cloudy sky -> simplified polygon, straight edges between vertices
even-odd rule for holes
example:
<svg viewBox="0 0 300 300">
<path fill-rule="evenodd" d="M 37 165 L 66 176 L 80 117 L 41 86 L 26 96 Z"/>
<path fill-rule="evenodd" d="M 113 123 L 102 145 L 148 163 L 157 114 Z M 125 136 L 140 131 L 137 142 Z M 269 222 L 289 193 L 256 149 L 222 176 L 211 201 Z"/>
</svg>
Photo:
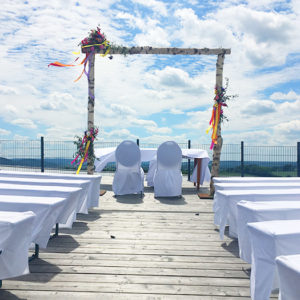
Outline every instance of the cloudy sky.
<svg viewBox="0 0 300 300">
<path fill-rule="evenodd" d="M 267 145 L 295 145 L 300 139 L 300 1 L 240 0 L 201 1 L 197 0 L 91 0 L 87 1 L 59 0 L 46 1 L 42 0 L 1 0 L 0 23 L 0 139 L 35 139 L 41 136 L 53 140 L 72 140 L 86 129 L 87 117 L 87 81 L 84 76 L 77 84 L 73 82 L 81 72 L 81 67 L 67 68 L 48 67 L 49 63 L 56 61 L 71 63 L 77 57 L 71 52 L 79 50 L 78 44 L 98 23 L 109 41 L 119 45 L 134 46 L 216 48 L 231 48 L 231 54 L 225 57 L 224 74 L 229 80 L 228 95 L 237 94 L 238 98 L 230 102 L 225 114 L 230 121 L 223 124 L 224 143 L 239 143 L 242 139 L 246 144 Z M 216 56 L 169 56 L 138 55 L 124 57 L 116 54 L 112 60 L 96 55 L 95 123 L 100 129 L 100 140 L 108 141 L 139 138 L 144 142 L 158 142 L 171 139 L 181 143 L 189 139 L 195 144 L 210 144 L 210 136 L 205 133 L 210 117 L 214 94 Z"/>
</svg>

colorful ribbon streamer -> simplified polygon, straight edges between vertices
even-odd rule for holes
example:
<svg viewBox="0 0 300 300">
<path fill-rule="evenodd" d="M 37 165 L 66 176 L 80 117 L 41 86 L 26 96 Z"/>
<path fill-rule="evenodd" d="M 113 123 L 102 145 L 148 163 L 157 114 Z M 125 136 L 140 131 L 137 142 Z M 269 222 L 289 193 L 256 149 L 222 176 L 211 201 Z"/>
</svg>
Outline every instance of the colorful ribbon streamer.
<svg viewBox="0 0 300 300">
<path fill-rule="evenodd" d="M 84 59 L 78 64 L 65 64 L 55 61 L 57 62 L 51 63 L 47 66 L 50 67 L 48 66 L 65 67 L 72 67 L 79 66 L 83 64 L 84 66 L 82 71 L 80 75 L 77 79 L 74 80 L 74 82 L 77 82 L 82 76 L 84 72 L 88 77 L 88 73 L 86 71 L 86 66 L 88 61 L 90 60 L 91 56 L 94 52 L 89 52 L 91 53 L 86 53 L 86 55 Z M 78 57 L 77 59 L 74 61 L 77 61 Z"/>
<path fill-rule="evenodd" d="M 217 87 L 215 89 L 215 96 L 214 100 L 215 102 L 213 106 L 212 115 L 209 123 L 210 125 L 207 129 L 206 131 L 207 135 L 212 128 L 212 134 L 211 138 L 212 140 L 210 148 L 211 151 L 216 143 L 217 145 L 218 131 L 218 126 L 220 121 L 220 117 L 222 113 L 222 106 L 227 105 L 223 103 L 222 102 L 222 95 L 219 95 L 219 93 Z"/>
<path fill-rule="evenodd" d="M 88 153 L 88 149 L 90 145 L 90 140 L 88 140 L 86 146 L 84 154 L 84 156 L 81 160 L 79 166 L 77 170 L 76 175 L 78 175 L 81 169 L 83 163 L 87 158 Z"/>
</svg>

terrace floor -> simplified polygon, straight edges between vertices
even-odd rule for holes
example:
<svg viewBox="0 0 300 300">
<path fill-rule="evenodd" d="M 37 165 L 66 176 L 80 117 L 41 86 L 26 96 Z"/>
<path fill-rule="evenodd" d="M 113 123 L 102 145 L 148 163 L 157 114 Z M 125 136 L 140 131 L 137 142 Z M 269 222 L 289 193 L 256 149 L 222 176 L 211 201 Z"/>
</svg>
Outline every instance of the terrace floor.
<svg viewBox="0 0 300 300">
<path fill-rule="evenodd" d="M 249 278 L 247 271 L 250 266 L 242 261 L 238 256 L 238 242 L 228 237 L 220 241 L 217 228 L 213 225 L 212 200 L 199 199 L 195 187 L 184 179 L 183 186 L 183 197 L 179 199 L 154 199 L 152 188 L 145 188 L 145 197 L 136 196 L 114 197 L 111 190 L 112 176 L 104 176 L 100 187 L 107 190 L 106 194 L 100 198 L 99 208 L 94 209 L 87 215 L 79 215 L 78 220 L 70 230 L 60 230 L 60 236 L 50 241 L 46 250 L 40 252 L 40 258 L 30 262 L 30 274 L 9 280 L 3 280 L 3 286 L 0 290 L 0 299 L 105 299 L 118 299 L 149 300 L 160 299 L 241 300 L 250 299 Z M 273 295 L 273 299 L 277 299 L 278 295 Z"/>
</svg>

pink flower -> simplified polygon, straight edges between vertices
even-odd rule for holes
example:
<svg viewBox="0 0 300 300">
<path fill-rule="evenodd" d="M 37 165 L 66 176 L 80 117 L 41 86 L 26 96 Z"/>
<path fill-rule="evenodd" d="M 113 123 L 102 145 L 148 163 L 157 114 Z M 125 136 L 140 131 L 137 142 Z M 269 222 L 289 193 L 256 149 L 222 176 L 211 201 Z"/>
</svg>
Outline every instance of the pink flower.
<svg viewBox="0 0 300 300">
<path fill-rule="evenodd" d="M 99 47 L 100 49 L 104 49 L 104 45 L 101 44 Z"/>
</svg>

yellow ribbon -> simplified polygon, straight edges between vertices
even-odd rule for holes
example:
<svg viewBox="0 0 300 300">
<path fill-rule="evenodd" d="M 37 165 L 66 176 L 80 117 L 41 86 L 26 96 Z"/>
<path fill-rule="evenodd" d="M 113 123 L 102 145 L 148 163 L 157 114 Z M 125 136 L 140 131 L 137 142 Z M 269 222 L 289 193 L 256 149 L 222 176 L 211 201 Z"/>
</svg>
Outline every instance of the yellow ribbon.
<svg viewBox="0 0 300 300">
<path fill-rule="evenodd" d="M 81 168 L 86 156 L 90 143 L 90 140 L 88 140 L 86 146 L 83 158 L 81 159 L 80 164 L 77 170 L 76 175 L 78 175 L 81 169 Z"/>
<path fill-rule="evenodd" d="M 82 48 L 85 48 L 94 46 L 98 46 L 103 45 L 107 47 L 108 47 L 105 53 L 100 55 L 103 56 L 103 57 L 107 55 L 109 53 L 110 49 L 109 41 L 106 40 L 102 43 L 98 44 L 94 44 L 82 46 Z"/>
</svg>

